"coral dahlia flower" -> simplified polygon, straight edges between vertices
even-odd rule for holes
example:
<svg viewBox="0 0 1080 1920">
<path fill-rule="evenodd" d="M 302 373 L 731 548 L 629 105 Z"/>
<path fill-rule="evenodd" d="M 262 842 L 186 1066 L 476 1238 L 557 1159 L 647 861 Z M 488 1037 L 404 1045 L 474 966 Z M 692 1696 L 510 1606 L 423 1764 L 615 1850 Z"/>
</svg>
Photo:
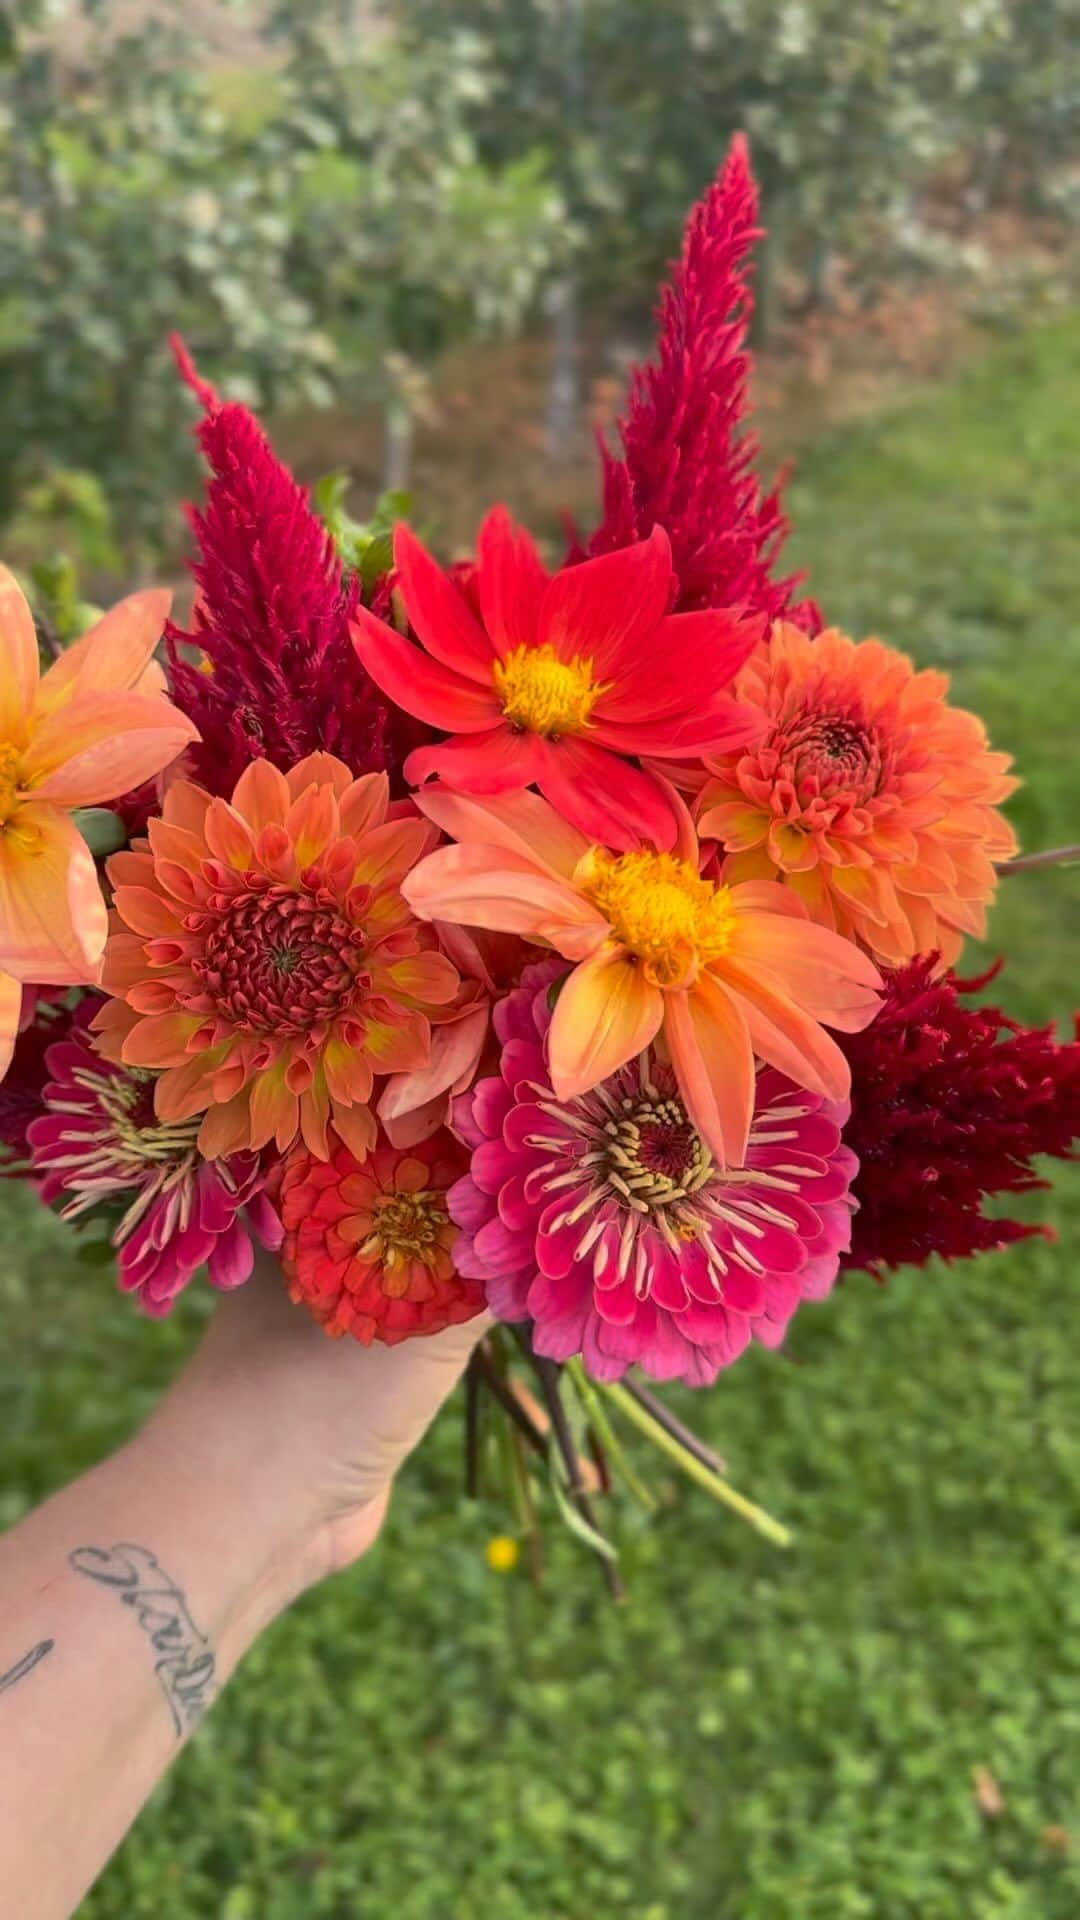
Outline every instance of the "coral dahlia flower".
<svg viewBox="0 0 1080 1920">
<path fill-rule="evenodd" d="M 447 1190 L 463 1171 L 466 1155 L 446 1131 L 404 1151 L 380 1143 L 361 1166 L 346 1146 L 332 1140 L 330 1159 L 320 1163 L 300 1144 L 288 1155 L 281 1181 L 280 1198 L 285 1230 L 283 1261 L 292 1299 L 305 1305 L 331 1336 L 395 1345 L 412 1336 L 432 1334 L 475 1317 L 485 1306 L 481 1282 L 457 1274 L 453 1254 L 459 1235 L 447 1209 Z"/>
<path fill-rule="evenodd" d="M 636 757 L 686 759 L 745 743 L 760 723 L 724 691 L 761 634 L 761 621 L 722 610 L 669 615 L 672 581 L 670 546 L 664 530 L 617 552 L 548 574 L 529 535 L 497 507 L 480 528 L 475 575 L 477 612 L 455 580 L 446 575 L 404 524 L 396 529 L 394 553 L 401 593 L 419 647 L 363 609 L 358 609 L 352 635 L 371 678 L 404 710 L 453 738 L 414 751 L 405 763 L 406 777 L 416 784 L 436 775 L 457 792 L 497 795 L 532 786 L 593 841 L 625 850 L 646 838 L 664 850 L 673 846 L 677 828 L 661 782 L 636 764 Z"/>
<path fill-rule="evenodd" d="M 779 878 L 799 896 L 814 919 L 858 941 L 889 966 L 936 949 L 947 963 L 957 956 L 965 935 L 982 936 L 996 883 L 995 864 L 1016 852 L 1015 835 L 996 808 L 1018 785 L 1008 774 L 1011 756 L 991 751 L 980 719 L 947 703 L 948 677 L 932 670 L 916 671 L 907 657 L 872 638 L 859 643 L 832 629 L 813 640 L 794 626 L 781 623 L 739 674 L 738 694 L 761 711 L 767 730 L 750 749 L 709 759 L 715 775 L 699 797 L 699 831 L 723 845 L 725 880 Z"/>
<path fill-rule="evenodd" d="M 116 999 L 96 1018 L 103 1051 L 114 1060 L 159 1071 L 155 1107 L 162 1122 L 180 1122 L 202 1113 L 198 1148 L 210 1158 L 273 1142 L 284 1153 L 300 1132 L 312 1155 L 326 1158 L 329 1121 L 362 1159 L 375 1134 L 369 1104 L 375 1076 L 424 1067 L 430 1047 L 429 1011 L 452 1002 L 459 974 L 405 907 L 399 888 L 403 877 L 434 840 L 431 827 L 416 815 L 389 818 L 386 775 L 354 777 L 341 761 L 314 753 L 284 776 L 265 759 L 251 763 L 234 788 L 231 804 L 183 781 L 172 784 L 146 842 L 108 862 L 116 909 L 101 985 Z"/>
<path fill-rule="evenodd" d="M 212 1284 L 226 1290 L 248 1280 L 255 1261 L 251 1235 L 273 1250 L 281 1244 L 281 1227 L 276 1213 L 263 1192 L 264 1178 L 257 1155 L 247 1152 L 210 1163 L 197 1152 L 198 1120 L 162 1123 L 154 1113 L 154 1077 L 143 1070 L 121 1067 L 99 1058 L 78 1028 L 48 1049 L 44 1112 L 28 1128 L 32 1165 L 44 1201 L 59 1204 L 62 1218 L 76 1219 L 99 1207 L 120 1212 L 111 1238 L 118 1255 L 120 1287 L 137 1294 L 147 1313 L 164 1316 L 199 1268 L 205 1264 Z"/>
<path fill-rule="evenodd" d="M 197 736 L 196 728 L 163 697 L 163 677 L 151 658 L 168 613 L 170 594 L 154 591 L 136 594 L 118 604 L 40 675 L 38 644 L 31 612 L 12 574 L 0 565 L 0 1078 L 7 1069 L 20 1023 L 23 984 L 58 985 L 93 982 L 99 971 L 106 938 L 106 913 L 91 852 L 70 817 L 71 810 L 107 803 L 163 769 Z"/>
<path fill-rule="evenodd" d="M 484 1280 L 489 1307 L 503 1320 L 532 1319 L 534 1349 L 561 1362 L 580 1352 L 595 1377 L 612 1381 L 636 1363 L 657 1378 L 708 1384 L 755 1339 L 777 1346 L 799 1302 L 829 1292 L 851 1231 L 850 1181 L 859 1163 L 840 1142 L 847 1106 L 824 1101 L 767 1067 L 757 1075 L 745 1165 L 726 1172 L 719 1167 L 686 1112 L 671 1069 L 648 1049 L 582 1096 L 560 1101 L 552 1086 L 545 1046 L 552 1024 L 549 990 L 560 963 L 532 967 L 495 1013 L 504 1048 L 500 1077 L 483 1080 L 455 1104 L 455 1126 L 473 1149 L 469 1173 L 450 1190 L 450 1212 L 463 1231 L 454 1257 L 459 1271 Z"/>
<path fill-rule="evenodd" d="M 405 898 L 422 917 L 515 932 L 578 962 L 560 989 L 550 1035 L 551 1082 L 560 1101 L 581 1096 L 650 1045 L 661 1031 L 688 1115 L 720 1165 L 742 1165 L 754 1108 L 754 1054 L 825 1099 L 846 1099 L 850 1076 L 845 1057 L 822 1023 L 854 1032 L 872 1020 L 881 983 L 876 968 L 854 944 L 810 922 L 795 897 L 773 883 L 751 882 L 730 886 L 704 878 L 692 823 L 671 789 L 671 802 L 679 813 L 680 839 L 672 854 L 641 846 L 620 856 L 590 842 L 538 796 L 525 792 L 488 802 L 430 788 L 418 796 L 424 812 L 460 843 L 430 854 L 404 883 Z"/>
</svg>

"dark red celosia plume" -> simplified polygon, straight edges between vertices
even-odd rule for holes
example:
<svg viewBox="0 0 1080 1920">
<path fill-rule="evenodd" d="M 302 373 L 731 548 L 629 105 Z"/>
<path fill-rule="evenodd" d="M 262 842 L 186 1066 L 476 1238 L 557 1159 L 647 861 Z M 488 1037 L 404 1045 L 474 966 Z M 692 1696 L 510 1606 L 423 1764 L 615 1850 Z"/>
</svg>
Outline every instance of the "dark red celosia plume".
<svg viewBox="0 0 1080 1920">
<path fill-rule="evenodd" d="M 713 185 L 689 217 L 681 260 L 662 296 L 657 361 L 634 370 L 628 412 L 620 424 L 623 453 L 619 459 L 603 443 L 604 519 L 589 543 L 589 554 L 605 553 L 647 536 L 657 523 L 669 534 L 679 587 L 677 608 L 691 610 L 740 604 L 773 620 L 783 614 L 814 632 L 820 624 L 818 610 L 810 600 L 791 604 L 800 576 L 774 580 L 771 573 L 788 528 L 777 488 L 763 496 L 756 470 L 759 442 L 745 427 L 752 360 L 746 342 L 753 306 L 749 253 L 763 231 L 758 225 L 758 193 L 744 136 L 739 135 Z"/>
<path fill-rule="evenodd" d="M 915 961 L 889 978 L 881 1012 L 865 1032 L 838 1037 L 853 1067 L 852 1114 L 843 1136 L 861 1162 L 853 1190 L 858 1201 L 849 1266 L 874 1272 L 905 1263 L 923 1264 L 934 1252 L 949 1260 L 1000 1247 L 1046 1230 L 1013 1219 L 989 1217 L 982 1209 L 988 1196 L 1046 1186 L 1032 1165 L 1036 1155 L 1070 1158 L 1080 1130 L 1080 1043 L 1058 1043 L 1051 1028 L 1024 1028 L 996 1007 L 965 1005 L 960 997 L 982 987 L 992 975 L 969 982 L 933 977 L 934 957 Z"/>
<path fill-rule="evenodd" d="M 339 756 L 356 774 L 383 769 L 396 772 L 412 738 L 397 752 L 397 722 L 360 663 L 347 631 L 359 589 L 345 580 L 334 544 L 309 504 L 308 495 L 275 455 L 255 416 L 241 404 L 223 402 L 198 374 L 181 341 L 173 339 L 180 370 L 206 410 L 197 435 L 211 470 L 206 507 L 189 513 L 200 552 L 193 569 L 198 588 L 191 633 L 170 624 L 167 634 L 173 699 L 200 729 L 201 743 L 188 754 L 192 775 L 214 792 L 229 794 L 247 763 L 264 754 L 284 771 L 310 752 L 322 749 Z M 187 645 L 201 650 L 199 664 L 184 654 Z"/>
</svg>

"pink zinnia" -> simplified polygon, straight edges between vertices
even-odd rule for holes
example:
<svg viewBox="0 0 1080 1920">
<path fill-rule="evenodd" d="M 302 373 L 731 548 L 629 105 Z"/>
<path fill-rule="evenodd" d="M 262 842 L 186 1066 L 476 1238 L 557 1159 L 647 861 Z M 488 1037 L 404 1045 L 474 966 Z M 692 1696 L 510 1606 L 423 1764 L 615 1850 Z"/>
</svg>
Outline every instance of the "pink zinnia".
<svg viewBox="0 0 1080 1920">
<path fill-rule="evenodd" d="M 755 1339 L 775 1347 L 801 1300 L 828 1294 L 850 1237 L 855 1156 L 840 1143 L 847 1107 L 803 1091 L 771 1067 L 757 1075 L 755 1110 L 744 1167 L 722 1172 L 686 1115 L 671 1068 L 648 1049 L 585 1095 L 559 1102 L 551 1086 L 545 1045 L 551 1022 L 551 987 L 561 974 L 557 962 L 528 969 L 521 984 L 496 1008 L 495 1026 L 503 1048 L 500 1077 L 485 1079 L 457 1102 L 454 1125 L 473 1150 L 470 1173 L 450 1190 L 450 1213 L 463 1231 L 454 1254 L 458 1271 L 484 1280 L 492 1312 L 504 1320 L 532 1319 L 535 1351 L 560 1361 L 580 1353 L 595 1378 L 612 1381 L 636 1363 L 655 1377 L 707 1385 Z"/>
<path fill-rule="evenodd" d="M 194 1144 L 202 1116 L 170 1125 L 159 1122 L 154 1115 L 154 1074 L 105 1061 L 77 1034 L 50 1047 L 45 1060 L 50 1078 L 44 1090 L 45 1113 L 27 1129 L 33 1167 L 45 1203 L 60 1203 L 61 1218 L 77 1219 L 99 1208 L 114 1222 L 112 1243 L 118 1254 L 120 1287 L 138 1294 L 148 1314 L 168 1314 L 179 1294 L 204 1263 L 214 1286 L 228 1290 L 248 1280 L 255 1262 L 251 1235 L 273 1250 L 282 1242 L 281 1222 L 263 1192 L 264 1176 L 258 1155 L 245 1151 L 213 1162 L 201 1159 Z"/>
</svg>

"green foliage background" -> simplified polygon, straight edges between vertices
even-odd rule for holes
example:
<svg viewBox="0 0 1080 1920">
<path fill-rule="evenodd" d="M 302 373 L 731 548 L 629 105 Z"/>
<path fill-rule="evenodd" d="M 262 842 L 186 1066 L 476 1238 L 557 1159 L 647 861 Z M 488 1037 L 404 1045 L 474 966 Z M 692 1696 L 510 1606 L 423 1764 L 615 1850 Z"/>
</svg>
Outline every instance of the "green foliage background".
<svg viewBox="0 0 1080 1920">
<path fill-rule="evenodd" d="M 307 1597 L 255 1650 L 83 1909 L 88 1920 L 652 1920 L 1073 1920 L 1080 1907 L 1080 1613 L 1077 1252 L 1080 1181 L 1055 1168 L 1055 1192 L 1035 1205 L 1062 1237 L 955 1269 L 899 1274 L 884 1291 L 860 1277 L 799 1317 L 782 1354 L 750 1353 L 692 1412 L 729 1459 L 732 1476 L 796 1528 L 795 1546 L 782 1556 L 679 1484 L 653 1528 L 623 1522 L 630 1604 L 614 1611 L 586 1554 L 553 1526 L 545 1588 L 488 1572 L 482 1548 L 506 1516 L 459 1500 L 460 1426 L 450 1410 L 405 1478 L 384 1543 L 358 1571 Z M 1080 494 L 1080 326 L 1071 321 L 1001 345 L 955 379 L 810 449 L 792 497 L 802 555 L 832 618 L 878 631 L 955 672 L 957 695 L 984 711 L 997 743 L 1016 751 L 1027 784 L 1014 809 L 1028 846 L 1075 838 L 1080 802 L 1074 563 Z M 165 1327 L 148 1323 L 72 1260 L 69 1241 L 23 1194 L 5 1192 L 0 1280 L 0 1520 L 7 1521 L 129 1432 L 194 1339 L 208 1302 L 194 1293 Z M 1075 997 L 1080 901 L 1075 874 L 1007 881 L 993 929 L 1011 964 L 1001 991 L 1024 1017 L 1068 1019 Z M 990 1769 L 1005 1801 L 999 1818 L 979 1812 L 975 1768 Z"/>
</svg>

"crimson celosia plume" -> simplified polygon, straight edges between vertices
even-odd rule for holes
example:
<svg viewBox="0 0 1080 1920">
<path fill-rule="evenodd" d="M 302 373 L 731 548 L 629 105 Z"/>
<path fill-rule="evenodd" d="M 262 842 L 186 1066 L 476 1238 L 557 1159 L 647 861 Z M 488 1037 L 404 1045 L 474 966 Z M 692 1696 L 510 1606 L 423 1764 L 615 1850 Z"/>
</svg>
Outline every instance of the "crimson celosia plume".
<svg viewBox="0 0 1080 1920">
<path fill-rule="evenodd" d="M 255 416 L 239 403 L 224 403 L 198 375 L 181 342 L 173 341 L 182 372 L 206 411 L 196 434 L 211 471 L 206 506 L 189 514 L 200 552 L 193 569 L 199 591 L 190 630 L 169 627 L 170 674 L 175 702 L 197 723 L 203 743 L 191 756 L 192 774 L 215 793 L 230 793 L 247 763 L 263 755 L 285 771 L 313 750 L 331 751 L 355 773 L 396 770 L 405 751 L 396 745 L 400 724 L 360 663 L 349 638 L 349 623 L 359 602 L 358 584 L 345 579 L 333 541 L 311 507 L 307 493 L 275 454 Z M 203 658 L 196 663 L 182 649 L 198 647 Z"/>
<path fill-rule="evenodd" d="M 1037 1155 L 1069 1158 L 1080 1131 L 1080 1042 L 1058 1043 L 1052 1028 L 1027 1028 L 1010 1019 L 999 1007 L 966 1005 L 961 997 L 988 982 L 933 977 L 937 956 L 930 955 L 889 976 L 881 1012 L 867 1030 L 838 1036 L 852 1067 L 852 1113 L 844 1137 L 859 1159 L 851 1266 L 875 1272 L 906 1263 L 922 1264 L 934 1253 L 951 1260 L 998 1248 L 1046 1230 L 1036 1225 L 984 1213 L 987 1197 L 1045 1186 L 1032 1164 Z"/>
<path fill-rule="evenodd" d="M 657 524 L 667 531 L 679 585 L 677 608 L 683 610 L 739 605 L 773 620 L 783 614 L 814 631 L 820 620 L 813 601 L 793 602 L 800 576 L 773 579 L 774 566 L 788 527 L 777 487 L 764 495 L 757 473 L 758 441 L 746 428 L 751 357 L 746 341 L 753 309 L 750 252 L 763 233 L 758 224 L 758 193 L 744 136 L 735 139 L 717 179 L 690 215 L 681 258 L 662 297 L 656 362 L 635 369 L 627 414 L 620 422 L 622 457 L 603 446 L 604 518 L 588 545 L 590 555 L 606 553 L 648 536 Z"/>
</svg>

